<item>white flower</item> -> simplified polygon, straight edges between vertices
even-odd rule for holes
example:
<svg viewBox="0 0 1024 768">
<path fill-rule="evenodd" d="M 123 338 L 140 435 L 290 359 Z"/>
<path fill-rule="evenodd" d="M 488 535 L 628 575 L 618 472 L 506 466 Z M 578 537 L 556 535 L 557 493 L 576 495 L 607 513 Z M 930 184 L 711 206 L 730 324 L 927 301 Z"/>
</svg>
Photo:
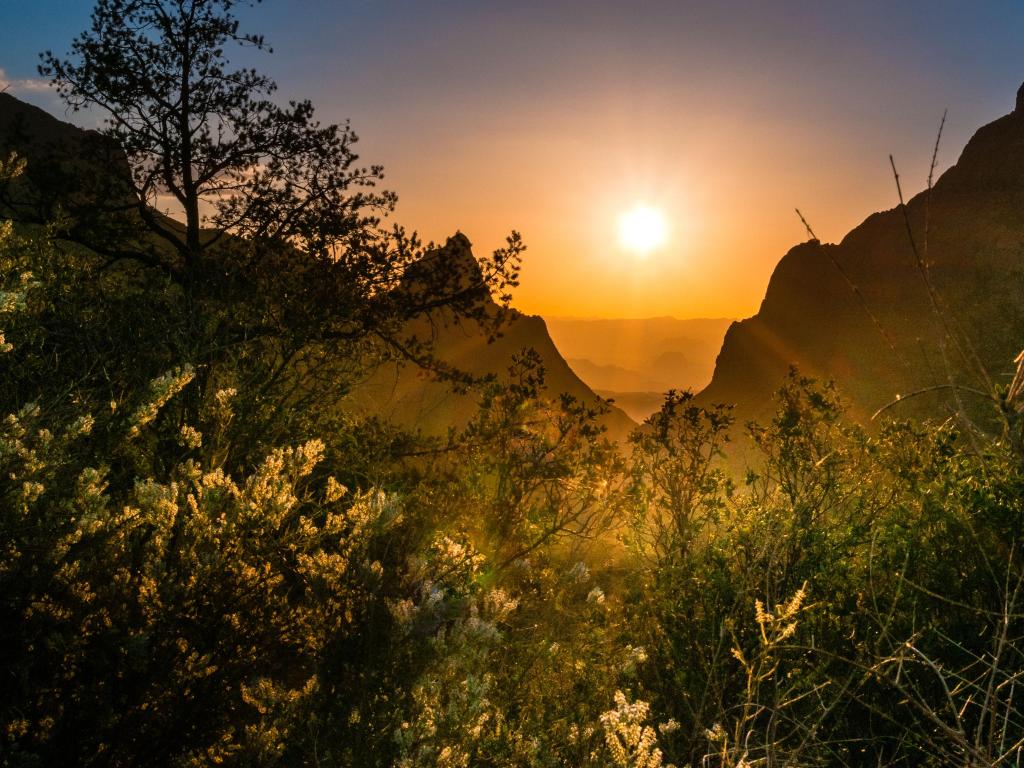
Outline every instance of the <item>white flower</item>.
<svg viewBox="0 0 1024 768">
<path fill-rule="evenodd" d="M 131 417 L 131 426 L 128 434 L 132 437 L 137 436 L 143 428 L 155 420 L 161 408 L 188 385 L 193 380 L 195 373 L 191 365 L 186 365 L 175 369 L 154 380 L 150 383 L 150 397 L 149 401 L 140 406 Z"/>
<path fill-rule="evenodd" d="M 657 732 L 650 726 L 645 724 L 650 712 L 650 705 L 646 702 L 639 700 L 630 703 L 622 691 L 616 691 L 614 698 L 616 708 L 603 713 L 600 717 L 605 736 L 605 743 L 612 760 L 612 764 L 618 768 L 663 768 L 663 754 L 657 746 Z"/>
</svg>

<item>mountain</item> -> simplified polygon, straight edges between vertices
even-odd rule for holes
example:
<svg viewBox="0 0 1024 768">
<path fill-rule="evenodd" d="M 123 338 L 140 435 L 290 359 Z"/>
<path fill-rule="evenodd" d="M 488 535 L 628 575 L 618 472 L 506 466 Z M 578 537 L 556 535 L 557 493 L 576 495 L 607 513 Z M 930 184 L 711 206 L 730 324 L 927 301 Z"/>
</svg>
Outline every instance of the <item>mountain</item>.
<svg viewBox="0 0 1024 768">
<path fill-rule="evenodd" d="M 17 220 L 38 222 L 51 220 L 58 209 L 69 210 L 93 225 L 101 211 L 82 217 L 85 207 L 95 208 L 98 199 L 114 205 L 125 200 L 129 189 L 130 172 L 125 155 L 117 143 L 95 131 L 84 130 L 55 118 L 40 108 L 25 103 L 8 94 L 0 92 L 0 159 L 6 160 L 12 152 L 28 162 L 21 178 L 0 188 L 0 212 Z"/>
<path fill-rule="evenodd" d="M 662 392 L 672 387 L 665 379 L 654 378 L 649 374 L 615 365 L 601 365 L 584 358 L 568 358 L 567 361 L 571 367 L 583 380 L 611 391 L 627 392 L 652 391 Z"/>
<path fill-rule="evenodd" d="M 716 356 L 721 347 L 723 336 L 732 321 L 727 319 L 678 319 L 670 317 L 640 319 L 600 319 L 548 318 L 548 327 L 556 345 L 576 372 L 586 383 L 604 396 L 612 398 L 638 422 L 658 410 L 663 399 L 662 394 L 669 389 L 698 391 L 710 381 Z"/>
<path fill-rule="evenodd" d="M 534 349 L 545 369 L 545 381 L 550 394 L 566 393 L 584 402 L 597 402 L 598 396 L 570 367 L 552 340 L 544 319 L 511 310 L 498 338 L 488 343 L 489 330 L 473 320 L 456 321 L 448 312 L 438 312 L 411 325 L 407 330 L 408 334 L 432 343 L 435 356 L 446 364 L 475 376 L 495 375 L 500 380 L 507 380 L 507 370 L 514 356 L 526 349 Z M 431 374 L 413 365 L 384 365 L 349 394 L 349 406 L 365 413 L 379 415 L 404 426 L 417 428 L 428 434 L 442 434 L 451 426 L 461 426 L 468 422 L 477 407 L 474 394 L 456 392 L 447 384 L 434 380 Z M 450 269 L 466 274 L 478 271 L 470 240 L 458 232 L 430 257 L 446 261 Z M 636 425 L 621 409 L 612 406 L 602 419 L 610 438 L 623 440 Z M 488 298 L 487 314 L 492 317 L 500 311 L 498 305 Z"/>
<path fill-rule="evenodd" d="M 942 418 L 954 411 L 957 396 L 971 415 L 983 419 L 992 409 L 983 399 L 959 387 L 991 391 L 991 384 L 1008 383 L 1014 358 L 1024 345 L 1024 86 L 1012 112 L 975 132 L 956 164 L 942 175 L 930 190 L 916 195 L 906 206 L 871 215 L 836 245 L 811 241 L 794 247 L 778 262 L 757 315 L 729 326 L 710 384 L 698 395 L 701 403 L 736 402 L 738 419 L 763 418 L 772 410 L 771 397 L 792 364 L 804 373 L 835 381 L 857 418 L 864 420 L 900 396 L 929 389 L 892 407 L 893 415 L 926 415 Z"/>
</svg>

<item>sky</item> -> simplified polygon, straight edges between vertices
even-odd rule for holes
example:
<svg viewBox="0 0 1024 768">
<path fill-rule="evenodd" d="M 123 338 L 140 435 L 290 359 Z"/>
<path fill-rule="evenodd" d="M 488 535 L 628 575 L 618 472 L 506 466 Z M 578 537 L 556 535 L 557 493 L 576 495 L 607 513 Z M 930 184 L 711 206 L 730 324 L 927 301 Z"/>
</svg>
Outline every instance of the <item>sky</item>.
<svg viewBox="0 0 1024 768">
<path fill-rule="evenodd" d="M 950 111 L 939 155 L 940 171 L 952 164 L 975 129 L 1011 110 L 1024 74 L 1024 3 L 994 1 L 806 2 L 535 0 L 269 0 L 241 13 L 244 29 L 266 35 L 274 54 L 239 58 L 277 79 L 282 99 L 311 98 L 324 122 L 352 121 L 363 161 L 385 165 L 387 187 L 400 195 L 394 220 L 436 242 L 461 229 L 480 254 L 501 246 L 510 230 L 519 230 L 528 246 L 515 307 L 551 317 L 746 317 L 756 312 L 773 269 L 789 248 L 807 238 L 793 208 L 801 208 L 823 241 L 836 241 L 870 214 L 897 204 L 888 158 L 893 153 L 907 192 L 923 189 L 940 118 Z M 62 52 L 89 21 L 90 0 L 0 0 L 0 87 L 63 116 L 63 109 L 34 72 L 39 50 Z M 618 242 L 619 217 L 639 204 L 661 213 L 666 223 L 665 244 L 648 253 L 636 253 Z"/>
</svg>

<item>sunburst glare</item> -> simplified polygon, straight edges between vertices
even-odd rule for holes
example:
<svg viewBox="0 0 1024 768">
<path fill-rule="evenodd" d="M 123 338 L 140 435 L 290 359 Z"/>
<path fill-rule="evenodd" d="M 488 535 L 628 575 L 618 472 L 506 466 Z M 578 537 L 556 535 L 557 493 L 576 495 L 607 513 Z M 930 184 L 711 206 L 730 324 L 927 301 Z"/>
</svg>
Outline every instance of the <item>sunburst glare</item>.
<svg viewBox="0 0 1024 768">
<path fill-rule="evenodd" d="M 668 226 L 664 216 L 661 211 L 646 204 L 638 204 L 620 216 L 618 226 L 619 241 L 621 246 L 639 256 L 646 256 L 666 243 L 668 236 Z"/>
</svg>

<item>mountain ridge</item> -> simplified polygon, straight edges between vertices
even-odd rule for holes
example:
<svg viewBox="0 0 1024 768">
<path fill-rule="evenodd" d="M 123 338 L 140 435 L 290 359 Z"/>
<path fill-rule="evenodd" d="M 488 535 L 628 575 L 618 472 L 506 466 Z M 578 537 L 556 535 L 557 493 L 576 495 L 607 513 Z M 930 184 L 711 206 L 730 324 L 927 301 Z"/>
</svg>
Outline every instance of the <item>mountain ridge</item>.
<svg viewBox="0 0 1024 768">
<path fill-rule="evenodd" d="M 443 363 L 477 377 L 490 376 L 504 382 L 514 356 L 527 349 L 535 350 L 545 370 L 545 384 L 550 395 L 567 394 L 594 405 L 603 400 L 570 366 L 552 339 L 544 318 L 512 309 L 508 311 L 499 335 L 488 343 L 489 331 L 474 320 L 458 321 L 443 312 L 411 324 L 407 332 L 422 339 L 429 336 L 434 345 L 434 355 Z M 475 411 L 476 403 L 472 394 L 454 391 L 444 382 L 431 379 L 428 374 L 406 365 L 385 365 L 354 389 L 347 397 L 348 403 L 363 413 L 383 416 L 397 423 L 435 435 L 443 434 L 449 427 L 466 425 Z M 622 409 L 609 404 L 600 421 L 612 440 L 623 441 L 637 425 Z M 461 264 L 473 258 L 471 241 L 459 231 L 431 254 L 433 258 L 453 259 Z M 487 311 L 493 317 L 500 309 L 491 299 L 483 299 L 489 302 Z"/>
<path fill-rule="evenodd" d="M 757 313 L 728 327 L 710 384 L 699 393 L 697 401 L 736 403 L 738 419 L 763 418 L 772 410 L 771 397 L 792 364 L 813 376 L 835 380 L 855 416 L 864 420 L 902 394 L 918 389 L 950 385 L 986 389 L 1012 370 L 1012 361 L 1024 342 L 1024 112 L 1024 86 L 1014 111 L 978 129 L 953 165 L 935 183 L 900 206 L 870 214 L 835 245 L 809 241 L 794 246 L 776 265 Z M 950 389 L 936 391 L 902 407 L 904 414 L 949 414 L 960 407 Z M 974 416 L 985 410 L 983 403 L 971 403 Z M 981 361 L 986 373 L 979 370 L 974 358 Z"/>
</svg>

